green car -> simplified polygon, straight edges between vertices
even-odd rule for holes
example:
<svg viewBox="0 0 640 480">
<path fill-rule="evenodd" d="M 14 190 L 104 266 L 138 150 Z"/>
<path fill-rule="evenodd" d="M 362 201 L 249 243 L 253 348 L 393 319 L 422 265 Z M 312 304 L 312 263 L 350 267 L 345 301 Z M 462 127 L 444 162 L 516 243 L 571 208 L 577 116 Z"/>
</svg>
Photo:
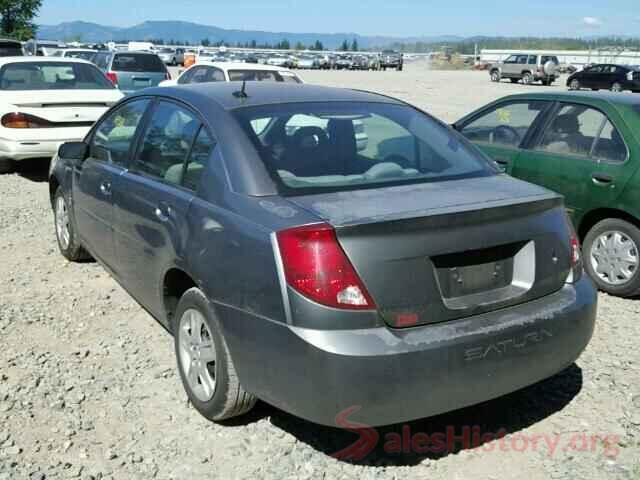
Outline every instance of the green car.
<svg viewBox="0 0 640 480">
<path fill-rule="evenodd" d="M 582 92 L 547 93 L 543 92 L 509 96 L 496 101 L 464 117 L 453 126 L 494 160 L 500 168 L 510 175 L 548 188 L 564 195 L 567 208 L 582 242 L 585 268 L 601 290 L 620 296 L 633 296 L 640 293 L 640 96 L 625 94 Z"/>
</svg>

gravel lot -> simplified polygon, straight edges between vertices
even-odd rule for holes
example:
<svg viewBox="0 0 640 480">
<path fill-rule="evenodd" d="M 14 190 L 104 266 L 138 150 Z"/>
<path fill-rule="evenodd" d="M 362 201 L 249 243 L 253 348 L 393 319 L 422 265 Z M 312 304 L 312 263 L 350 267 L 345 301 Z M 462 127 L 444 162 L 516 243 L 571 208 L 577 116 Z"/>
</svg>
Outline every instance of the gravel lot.
<svg viewBox="0 0 640 480">
<path fill-rule="evenodd" d="M 48 197 L 45 162 L 28 162 L 16 174 L 0 176 L 0 480 L 71 478 L 96 479 L 375 478 L 487 478 L 491 479 L 606 478 L 640 479 L 640 301 L 601 296 L 597 329 L 591 345 L 577 363 L 554 378 L 495 401 L 406 425 L 406 433 L 463 432 L 464 426 L 477 426 L 481 432 L 505 432 L 509 436 L 471 449 L 458 444 L 452 452 L 395 453 L 381 446 L 404 431 L 400 425 L 380 430 L 380 446 L 362 461 L 338 461 L 331 455 L 358 439 L 353 433 L 313 425 L 260 402 L 249 416 L 224 425 L 209 424 L 189 406 L 175 369 L 172 338 L 95 263 L 71 264 L 58 255 Z M 366 88 L 406 99 L 449 122 L 465 113 L 501 95 L 543 87 L 490 83 L 486 72 L 435 72 L 420 64 L 408 66 L 405 72 L 301 72 L 309 83 Z"/>
</svg>

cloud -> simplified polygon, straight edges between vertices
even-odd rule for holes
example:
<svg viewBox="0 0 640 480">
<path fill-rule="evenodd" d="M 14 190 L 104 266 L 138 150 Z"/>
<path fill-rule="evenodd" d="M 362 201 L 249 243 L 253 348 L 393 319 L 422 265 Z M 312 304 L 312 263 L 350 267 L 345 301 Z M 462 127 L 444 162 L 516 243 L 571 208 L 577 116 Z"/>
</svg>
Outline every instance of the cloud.
<svg viewBox="0 0 640 480">
<path fill-rule="evenodd" d="M 582 18 L 582 22 L 585 26 L 596 28 L 602 26 L 603 23 L 599 18 L 587 16 Z"/>
</svg>

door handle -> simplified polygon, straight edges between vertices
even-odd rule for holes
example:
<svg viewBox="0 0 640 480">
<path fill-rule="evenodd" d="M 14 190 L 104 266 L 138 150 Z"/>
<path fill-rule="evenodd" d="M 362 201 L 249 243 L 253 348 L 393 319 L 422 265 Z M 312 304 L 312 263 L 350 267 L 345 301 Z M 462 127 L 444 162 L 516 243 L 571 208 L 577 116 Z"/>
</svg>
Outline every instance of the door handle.
<svg viewBox="0 0 640 480">
<path fill-rule="evenodd" d="M 162 203 L 155 207 L 154 213 L 156 217 L 156 218 L 162 222 L 167 222 L 169 219 L 171 215 L 172 211 L 171 207 L 163 203 Z"/>
<path fill-rule="evenodd" d="M 100 188 L 101 193 L 106 196 L 110 196 L 112 192 L 112 186 L 110 182 L 106 181 L 101 183 L 99 188 Z"/>
<path fill-rule="evenodd" d="M 611 184 L 613 181 L 613 177 L 610 175 L 602 173 L 593 173 L 592 176 L 593 183 L 597 185 L 604 186 Z"/>
</svg>

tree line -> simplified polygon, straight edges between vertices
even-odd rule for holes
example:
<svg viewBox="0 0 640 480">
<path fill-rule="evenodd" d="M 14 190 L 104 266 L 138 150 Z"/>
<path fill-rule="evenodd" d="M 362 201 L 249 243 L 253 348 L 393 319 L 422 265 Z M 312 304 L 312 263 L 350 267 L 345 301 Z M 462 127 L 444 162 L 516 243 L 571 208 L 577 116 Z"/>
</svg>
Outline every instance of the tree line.
<svg viewBox="0 0 640 480">
<path fill-rule="evenodd" d="M 441 50 L 445 47 L 454 53 L 471 55 L 475 53 L 476 45 L 479 53 L 480 49 L 554 50 L 594 50 L 610 48 L 619 48 L 635 50 L 640 49 L 640 38 L 612 37 L 599 37 L 595 39 L 568 38 L 556 37 L 544 38 L 538 37 L 475 37 L 456 42 L 447 43 L 439 42 L 414 42 L 410 43 L 400 42 L 394 43 L 389 47 L 402 52 L 425 53 Z"/>
</svg>

